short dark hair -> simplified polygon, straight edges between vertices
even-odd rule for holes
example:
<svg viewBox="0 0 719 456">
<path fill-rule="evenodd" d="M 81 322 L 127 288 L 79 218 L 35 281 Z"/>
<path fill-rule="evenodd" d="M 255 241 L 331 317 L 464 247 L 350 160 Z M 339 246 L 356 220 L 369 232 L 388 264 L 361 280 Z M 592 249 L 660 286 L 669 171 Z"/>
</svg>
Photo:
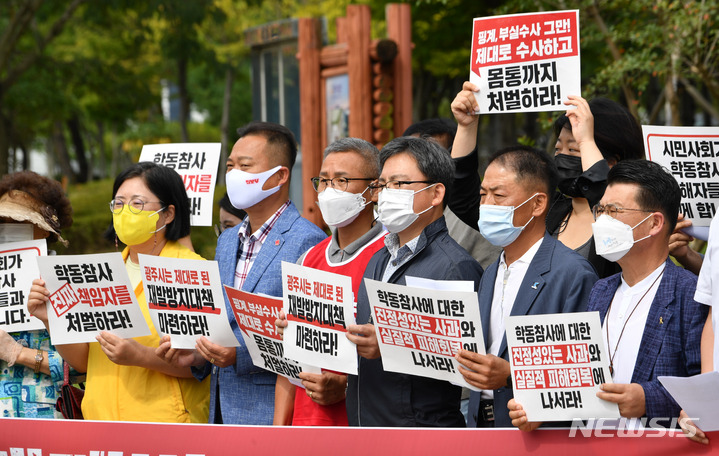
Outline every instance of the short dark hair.
<svg viewBox="0 0 719 456">
<path fill-rule="evenodd" d="M 190 234 L 190 208 L 189 201 L 183 181 L 179 174 L 170 168 L 150 162 L 139 162 L 128 167 L 118 175 L 114 182 L 112 196 L 114 198 L 119 188 L 126 180 L 137 177 L 141 178 L 148 188 L 158 199 L 164 207 L 171 205 L 175 206 L 175 213 L 174 220 L 168 224 L 165 230 L 165 237 L 169 240 L 177 240 Z"/>
<path fill-rule="evenodd" d="M 236 208 L 232 205 L 230 201 L 227 193 L 225 193 L 219 202 L 219 207 L 224 210 L 228 212 L 238 218 L 243 219 L 247 215 L 245 211 L 241 209 Z"/>
<path fill-rule="evenodd" d="M 249 123 L 244 126 L 237 129 L 238 139 L 250 135 L 260 136 L 265 138 L 269 147 L 269 152 L 274 154 L 277 160 L 291 171 L 296 160 L 297 150 L 297 144 L 293 133 L 286 127 L 276 123 L 255 121 Z"/>
<path fill-rule="evenodd" d="M 413 157 L 417 163 L 419 170 L 429 181 L 441 183 L 445 186 L 445 191 L 444 202 L 449 201 L 448 196 L 451 190 L 454 179 L 455 166 L 453 161 L 443 148 L 435 142 L 413 137 L 400 137 L 392 140 L 384 146 L 380 152 L 380 163 L 383 168 L 386 161 L 393 156 L 406 153 Z"/>
<path fill-rule="evenodd" d="M 635 184 L 639 188 L 636 196 L 636 200 L 641 209 L 661 212 L 665 217 L 669 235 L 673 232 L 677 221 L 681 200 L 681 191 L 675 178 L 665 168 L 658 164 L 647 160 L 631 160 L 617 163 L 608 173 L 607 184 Z"/>
<path fill-rule="evenodd" d="M 452 146 L 457 129 L 457 124 L 452 120 L 445 118 L 435 118 L 419 121 L 409 126 L 401 136 L 410 136 L 417 135 L 423 138 L 432 137 L 430 138 L 441 137 L 446 138 L 449 146 Z"/>
<path fill-rule="evenodd" d="M 533 184 L 542 187 L 546 194 L 551 198 L 557 186 L 558 180 L 558 174 L 556 166 L 553 160 L 544 152 L 538 149 L 524 145 L 517 145 L 504 148 L 491 155 L 487 166 L 496 161 L 501 165 L 510 168 L 516 175 L 517 182 L 529 181 Z"/>
<path fill-rule="evenodd" d="M 601 97 L 597 97 L 588 102 L 591 111 L 594 119 L 594 140 L 601 153 L 606 160 L 612 159 L 618 162 L 623 160 L 644 159 L 644 141 L 641 128 L 628 109 L 609 99 Z M 554 123 L 554 133 L 558 137 L 563 128 L 571 130 L 571 124 L 567 115 L 561 114 Z"/>
<path fill-rule="evenodd" d="M 349 137 L 336 140 L 327 147 L 324 152 L 324 158 L 333 153 L 342 152 L 354 152 L 358 154 L 363 158 L 364 164 L 364 172 L 368 173 L 367 177 L 379 177 L 380 164 L 379 159 L 379 151 L 376 146 L 363 139 Z"/>
</svg>

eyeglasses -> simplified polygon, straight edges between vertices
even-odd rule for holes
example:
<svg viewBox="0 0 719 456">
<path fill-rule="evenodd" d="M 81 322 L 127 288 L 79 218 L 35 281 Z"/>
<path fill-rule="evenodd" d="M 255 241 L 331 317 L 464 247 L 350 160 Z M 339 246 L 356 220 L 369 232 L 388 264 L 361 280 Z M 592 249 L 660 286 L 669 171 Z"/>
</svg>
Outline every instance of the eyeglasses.
<svg viewBox="0 0 719 456">
<path fill-rule="evenodd" d="M 654 212 L 656 211 L 648 210 L 636 209 L 619 207 L 614 204 L 610 204 L 604 205 L 596 204 L 592 209 L 592 213 L 595 220 L 600 216 L 604 214 L 608 215 L 613 218 L 615 217 L 617 213 L 621 213 L 625 211 L 646 212 L 644 213 Z"/>
<path fill-rule="evenodd" d="M 135 198 L 128 203 L 118 199 L 114 199 L 109 202 L 109 206 L 112 213 L 116 214 L 120 214 L 126 204 L 131 213 L 137 214 L 141 213 L 144 209 L 145 204 L 157 203 L 162 204 L 162 201 L 150 201 L 146 202 L 140 199 Z"/>
<path fill-rule="evenodd" d="M 311 180 L 314 190 L 319 193 L 325 190 L 329 186 L 336 190 L 341 191 L 345 191 L 348 187 L 350 181 L 372 181 L 376 178 L 357 178 L 337 177 L 330 179 L 318 177 L 312 177 Z"/>
<path fill-rule="evenodd" d="M 369 185 L 371 193 L 379 192 L 386 188 L 397 190 L 402 188 L 402 186 L 407 185 L 418 183 L 434 184 L 437 183 L 433 181 L 421 180 L 416 180 L 414 181 L 390 181 L 383 183 L 376 181 Z"/>
</svg>

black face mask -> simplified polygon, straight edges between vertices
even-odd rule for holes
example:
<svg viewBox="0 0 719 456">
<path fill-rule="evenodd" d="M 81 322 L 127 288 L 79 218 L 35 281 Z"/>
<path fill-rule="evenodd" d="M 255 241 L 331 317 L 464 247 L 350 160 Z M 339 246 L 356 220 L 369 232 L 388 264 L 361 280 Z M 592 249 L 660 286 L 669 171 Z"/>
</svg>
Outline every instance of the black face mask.
<svg viewBox="0 0 719 456">
<path fill-rule="evenodd" d="M 577 186 L 577 179 L 583 172 L 581 158 L 577 156 L 573 156 L 565 154 L 558 154 L 553 158 L 557 167 L 559 179 L 558 188 L 564 194 L 571 197 L 583 197 Z"/>
</svg>

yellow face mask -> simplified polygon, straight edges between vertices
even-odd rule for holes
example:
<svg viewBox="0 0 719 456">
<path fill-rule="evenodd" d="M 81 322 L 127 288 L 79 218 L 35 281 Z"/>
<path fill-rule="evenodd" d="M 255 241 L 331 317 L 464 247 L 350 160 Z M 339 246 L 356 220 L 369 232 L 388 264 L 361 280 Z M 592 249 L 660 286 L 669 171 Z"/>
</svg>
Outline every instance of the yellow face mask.
<svg viewBox="0 0 719 456">
<path fill-rule="evenodd" d="M 131 212 L 125 205 L 119 214 L 113 213 L 113 225 L 116 233 L 121 242 L 129 246 L 142 244 L 151 238 L 153 234 L 165 228 L 165 225 L 158 229 L 155 228 L 159 219 L 159 213 L 166 208 L 153 212 L 143 210 L 136 214 Z"/>
</svg>

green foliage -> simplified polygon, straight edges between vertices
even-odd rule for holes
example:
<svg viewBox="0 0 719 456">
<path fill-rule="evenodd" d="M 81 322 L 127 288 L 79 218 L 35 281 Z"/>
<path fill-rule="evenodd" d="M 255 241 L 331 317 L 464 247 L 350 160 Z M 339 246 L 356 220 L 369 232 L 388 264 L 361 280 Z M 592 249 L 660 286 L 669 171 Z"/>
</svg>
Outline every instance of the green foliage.
<svg viewBox="0 0 719 456">
<path fill-rule="evenodd" d="M 166 122 L 160 118 L 156 118 L 149 121 L 132 125 L 121 137 L 123 151 L 127 153 L 133 162 L 138 161 L 143 145 L 148 144 L 155 144 L 174 143 L 181 142 L 180 125 L 176 122 Z M 209 123 L 189 123 L 188 128 L 192 142 L 217 142 L 220 136 L 219 129 L 216 125 Z"/>
</svg>

